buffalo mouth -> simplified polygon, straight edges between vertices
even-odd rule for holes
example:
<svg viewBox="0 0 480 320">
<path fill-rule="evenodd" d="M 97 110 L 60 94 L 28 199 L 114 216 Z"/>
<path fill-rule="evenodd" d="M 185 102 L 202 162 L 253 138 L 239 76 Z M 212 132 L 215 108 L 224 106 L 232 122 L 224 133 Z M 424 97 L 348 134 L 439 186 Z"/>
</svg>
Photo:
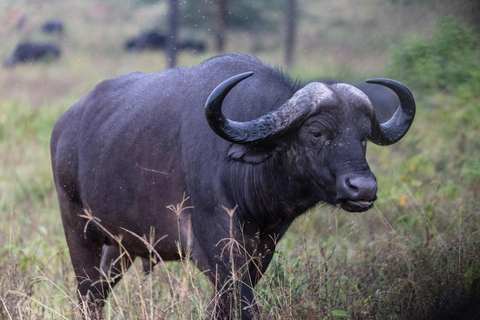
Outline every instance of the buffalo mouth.
<svg viewBox="0 0 480 320">
<path fill-rule="evenodd" d="M 374 200 L 352 200 L 342 199 L 344 200 L 340 200 L 339 204 L 341 208 L 347 211 L 352 212 L 363 212 L 368 210 L 373 207 L 374 203 Z"/>
</svg>

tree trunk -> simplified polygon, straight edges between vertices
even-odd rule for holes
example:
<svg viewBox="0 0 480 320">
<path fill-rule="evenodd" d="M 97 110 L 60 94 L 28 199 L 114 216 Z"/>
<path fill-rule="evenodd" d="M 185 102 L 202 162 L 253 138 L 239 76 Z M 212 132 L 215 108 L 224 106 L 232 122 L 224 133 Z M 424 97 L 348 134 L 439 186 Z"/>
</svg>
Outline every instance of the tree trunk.
<svg viewBox="0 0 480 320">
<path fill-rule="evenodd" d="M 170 13 L 168 18 L 169 20 L 169 26 L 167 42 L 167 50 L 168 68 L 172 68 L 176 67 L 177 63 L 177 56 L 178 52 L 177 47 L 177 39 L 179 16 L 179 4 L 177 0 L 170 0 Z"/>
<path fill-rule="evenodd" d="M 217 53 L 222 53 L 225 51 L 226 43 L 226 30 L 228 13 L 227 4 L 228 0 L 217 0 L 217 10 L 216 15 L 217 19 L 216 20 L 217 24 L 216 37 L 216 49 Z"/>
<path fill-rule="evenodd" d="M 296 35 L 296 0 L 285 0 L 285 20 L 286 24 L 285 53 L 285 64 L 288 69 L 293 65 L 294 61 L 294 54 Z"/>
</svg>

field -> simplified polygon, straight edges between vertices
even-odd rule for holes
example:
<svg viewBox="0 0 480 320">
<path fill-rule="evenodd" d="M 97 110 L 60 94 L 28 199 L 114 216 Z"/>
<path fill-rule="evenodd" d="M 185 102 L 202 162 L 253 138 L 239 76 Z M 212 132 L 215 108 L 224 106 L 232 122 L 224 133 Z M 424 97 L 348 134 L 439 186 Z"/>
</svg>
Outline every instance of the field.
<svg viewBox="0 0 480 320">
<path fill-rule="evenodd" d="M 390 77 L 401 81 L 411 88 L 417 100 L 417 116 L 411 130 L 401 142 L 389 147 L 368 146 L 367 159 L 380 184 L 375 208 L 360 214 L 348 213 L 336 208 L 319 205 L 297 219 L 279 244 L 273 261 L 256 289 L 256 298 L 263 311 L 261 319 L 472 319 L 480 317 L 480 153 L 480 43 L 478 35 L 459 18 L 445 18 L 440 10 L 433 10 L 428 1 L 406 1 L 300 0 L 301 14 L 295 65 L 288 72 L 299 79 L 336 78 L 351 82 L 374 77 Z M 128 1 L 20 1 L 0 2 L 0 57 L 7 57 L 20 39 L 55 41 L 62 46 L 62 58 L 56 62 L 21 65 L 0 71 L 0 319 L 80 319 L 84 310 L 77 304 L 76 285 L 62 226 L 50 166 L 49 143 L 52 128 L 57 118 L 101 80 L 136 71 L 151 73 L 166 69 L 166 58 L 163 52 L 128 54 L 121 49 L 124 39 L 165 19 L 166 3 L 141 5 Z M 158 266 L 152 274 L 143 275 L 139 262 L 130 270 L 108 299 L 105 319 L 203 319 L 213 288 L 191 262 L 182 261 Z M 254 33 L 239 31 L 229 32 L 227 51 L 252 53 L 270 64 L 282 65 L 282 30 Z M 66 25 L 65 36 L 45 36 L 37 30 L 42 21 L 52 17 L 62 18 Z M 213 49 L 201 54 L 181 53 L 178 63 L 183 66 L 194 65 L 215 54 Z M 18 30 L 16 24 L 23 13 L 28 17 L 22 30 Z M 199 34 L 213 46 L 207 31 Z"/>
</svg>

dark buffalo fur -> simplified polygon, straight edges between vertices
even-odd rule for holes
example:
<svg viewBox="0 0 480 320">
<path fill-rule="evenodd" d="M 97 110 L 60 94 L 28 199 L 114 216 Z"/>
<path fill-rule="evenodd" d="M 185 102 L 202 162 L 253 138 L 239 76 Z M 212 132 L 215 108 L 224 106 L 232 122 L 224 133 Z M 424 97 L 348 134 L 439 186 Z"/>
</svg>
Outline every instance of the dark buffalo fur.
<svg viewBox="0 0 480 320">
<path fill-rule="evenodd" d="M 376 115 L 380 122 L 384 122 L 389 120 L 393 115 L 397 109 L 399 105 L 399 100 L 397 95 L 393 91 L 386 87 L 381 85 L 365 83 L 355 83 L 354 86 L 362 91 L 367 95 L 375 110 Z"/>
<path fill-rule="evenodd" d="M 376 113 L 376 115 L 380 122 L 384 122 L 389 120 L 393 115 L 397 109 L 399 105 L 399 100 L 397 95 L 393 91 L 386 87 L 377 84 L 363 83 L 352 83 L 352 85 L 364 92 L 368 97 L 374 108 Z M 331 85 L 332 84 L 340 83 L 341 81 L 334 79 L 325 79 L 321 78 L 315 80 L 315 81 Z M 305 86 L 308 83 L 304 83 Z"/>
<path fill-rule="evenodd" d="M 216 86 L 232 76 L 252 70 L 254 75 L 238 84 L 226 97 L 223 110 L 227 117 L 237 121 L 251 120 L 276 109 L 292 97 L 299 88 L 281 72 L 248 55 L 225 55 L 210 59 L 195 67 L 170 69 L 156 74 L 135 73 L 101 82 L 64 114 L 55 125 L 51 141 L 52 165 L 66 237 L 81 297 L 88 297 L 94 310 L 108 294 L 108 286 L 97 281 L 102 278 L 98 267 L 108 274 L 111 262 L 119 256 L 118 242 L 101 229 L 122 237 L 121 245 L 134 257 L 150 258 L 149 248 L 129 232 L 140 236 L 149 235 L 151 228 L 155 228 L 155 239 L 161 239 L 155 248 L 164 260 L 179 259 L 176 242 L 180 240 L 184 256 L 188 254 L 216 287 L 218 306 L 213 310 L 217 318 L 231 318 L 232 289 L 228 284 L 233 264 L 241 273 L 241 310 L 243 319 L 251 319 L 258 312 L 252 289 L 266 269 L 275 251 L 275 245 L 295 218 L 319 202 L 340 205 L 350 211 L 362 211 L 368 209 L 376 198 L 376 181 L 365 159 L 365 145 L 373 115 L 373 109 L 364 94 L 351 86 L 311 84 L 313 88 L 322 88 L 328 92 L 328 103 L 284 134 L 268 141 L 251 144 L 233 144 L 222 139 L 212 131 L 205 118 L 204 106 L 209 95 Z M 247 252 L 235 251 L 231 262 L 229 250 L 224 251 L 226 241 L 232 235 Z M 166 206 L 182 202 L 184 194 L 190 197 L 184 205 L 192 208 L 184 210 L 179 217 Z M 351 207 L 341 204 L 348 199 L 370 201 L 368 206 Z M 236 209 L 231 221 L 224 208 Z M 86 212 L 96 219 L 87 224 Z M 314 101 L 301 100 L 308 105 Z M 114 269 L 112 274 L 120 276 Z"/>
</svg>

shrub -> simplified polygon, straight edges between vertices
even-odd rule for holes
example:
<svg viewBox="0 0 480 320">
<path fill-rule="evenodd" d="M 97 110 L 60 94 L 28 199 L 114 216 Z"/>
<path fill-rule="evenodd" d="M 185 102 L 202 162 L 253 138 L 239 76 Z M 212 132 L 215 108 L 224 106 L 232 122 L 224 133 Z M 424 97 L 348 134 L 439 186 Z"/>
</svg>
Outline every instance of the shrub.
<svg viewBox="0 0 480 320">
<path fill-rule="evenodd" d="M 469 83 L 480 70 L 480 43 L 471 29 L 460 26 L 454 19 L 440 19 L 438 26 L 438 30 L 432 38 L 428 39 L 415 38 L 404 44 L 393 49 L 393 55 L 392 60 L 388 67 L 387 73 L 393 78 L 399 79 L 418 89 L 424 89 L 429 90 L 442 89 L 450 91 L 461 85 Z"/>
</svg>

